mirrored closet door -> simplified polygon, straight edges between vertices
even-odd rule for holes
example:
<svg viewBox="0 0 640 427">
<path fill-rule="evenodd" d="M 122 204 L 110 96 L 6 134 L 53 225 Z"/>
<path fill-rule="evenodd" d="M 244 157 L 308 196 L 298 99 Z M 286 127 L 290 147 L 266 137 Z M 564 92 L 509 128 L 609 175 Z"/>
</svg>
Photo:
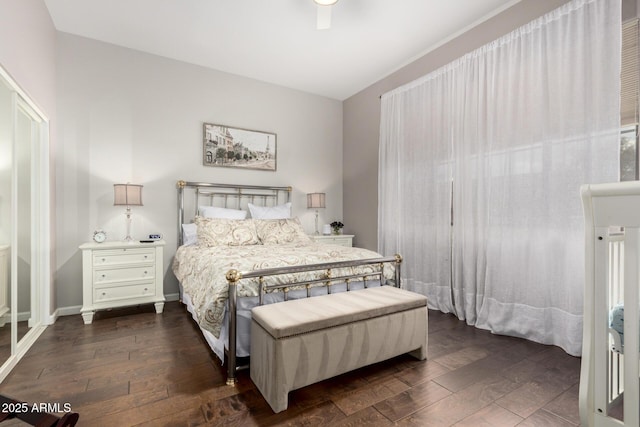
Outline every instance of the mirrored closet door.
<svg viewBox="0 0 640 427">
<path fill-rule="evenodd" d="M 6 362 L 11 354 L 11 330 L 10 291 L 11 279 L 10 275 L 11 257 L 11 213 L 12 154 L 12 92 L 6 84 L 0 83 L 0 326 L 0 363 Z"/>
<path fill-rule="evenodd" d="M 49 208 L 48 185 L 48 123 L 46 118 L 4 69 L 0 67 L 0 366 L 0 381 L 6 376 L 43 330 L 43 321 L 48 312 L 48 303 L 42 303 L 49 291 Z"/>
</svg>

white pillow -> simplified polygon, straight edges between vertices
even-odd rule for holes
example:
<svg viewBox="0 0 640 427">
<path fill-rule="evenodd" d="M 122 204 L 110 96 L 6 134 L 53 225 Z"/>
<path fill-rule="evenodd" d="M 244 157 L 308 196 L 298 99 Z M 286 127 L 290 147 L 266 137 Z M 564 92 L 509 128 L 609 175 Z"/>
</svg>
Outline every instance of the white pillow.
<svg viewBox="0 0 640 427">
<path fill-rule="evenodd" d="M 289 202 L 282 205 L 266 207 L 253 205 L 249 202 L 248 207 L 251 213 L 251 217 L 255 219 L 286 219 L 291 218 L 291 203 Z"/>
<path fill-rule="evenodd" d="M 243 210 L 231 209 L 218 207 L 208 206 L 199 206 L 199 215 L 208 218 L 231 219 L 245 219 L 247 216 L 247 211 Z"/>
<path fill-rule="evenodd" d="M 188 224 L 182 224 L 183 236 L 183 245 L 186 246 L 193 245 L 197 244 L 197 227 L 195 223 L 190 223 Z"/>
</svg>

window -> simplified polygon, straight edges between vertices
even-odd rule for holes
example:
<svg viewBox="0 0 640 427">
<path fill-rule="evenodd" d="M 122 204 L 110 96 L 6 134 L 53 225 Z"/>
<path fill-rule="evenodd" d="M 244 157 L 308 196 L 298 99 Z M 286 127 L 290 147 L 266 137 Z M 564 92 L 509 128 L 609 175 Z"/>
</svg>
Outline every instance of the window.
<svg viewBox="0 0 640 427">
<path fill-rule="evenodd" d="M 640 180 L 639 168 L 638 131 L 638 86 L 639 75 L 638 68 L 639 64 L 638 55 L 639 19 L 634 19 L 623 23 L 622 28 L 621 97 L 621 136 L 620 159 L 620 181 Z"/>
<path fill-rule="evenodd" d="M 638 144 L 638 137 L 637 126 L 634 125 L 621 128 L 620 166 L 620 181 L 627 181 L 638 180 L 638 152 L 637 148 Z"/>
</svg>

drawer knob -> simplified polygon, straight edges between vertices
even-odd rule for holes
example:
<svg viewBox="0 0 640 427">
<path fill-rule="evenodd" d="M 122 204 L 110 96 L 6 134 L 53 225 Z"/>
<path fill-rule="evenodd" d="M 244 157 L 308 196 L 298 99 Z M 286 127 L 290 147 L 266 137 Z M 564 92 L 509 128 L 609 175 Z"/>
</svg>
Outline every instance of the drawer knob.
<svg viewBox="0 0 640 427">
<path fill-rule="evenodd" d="M 147 259 L 149 257 L 146 255 L 144 255 L 144 259 Z"/>
<path fill-rule="evenodd" d="M 102 292 L 102 296 L 105 296 L 107 294 L 104 292 Z"/>
<path fill-rule="evenodd" d="M 101 277 L 104 278 L 107 276 L 104 274 L 102 274 Z"/>
<path fill-rule="evenodd" d="M 107 260 L 104 258 L 102 258 L 102 262 L 105 262 Z"/>
<path fill-rule="evenodd" d="M 146 271 L 144 271 L 145 276 L 148 272 Z"/>
<path fill-rule="evenodd" d="M 144 288 L 145 293 L 147 290 L 148 292 L 148 288 Z"/>
</svg>

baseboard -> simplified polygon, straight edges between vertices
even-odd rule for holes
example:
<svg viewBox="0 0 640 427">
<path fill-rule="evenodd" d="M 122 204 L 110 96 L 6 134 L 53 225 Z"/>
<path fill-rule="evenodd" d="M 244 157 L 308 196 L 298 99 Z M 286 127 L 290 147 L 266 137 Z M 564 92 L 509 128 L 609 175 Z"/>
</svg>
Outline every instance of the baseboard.
<svg viewBox="0 0 640 427">
<path fill-rule="evenodd" d="M 81 312 L 81 304 L 76 306 L 60 307 L 56 309 L 52 316 L 54 320 L 61 316 L 75 315 L 79 315 Z"/>
<path fill-rule="evenodd" d="M 79 306 L 59 307 L 50 317 L 51 323 L 47 324 L 53 324 L 58 317 L 62 316 L 77 315 L 81 314 L 81 310 L 82 306 L 78 305 Z M 179 293 L 173 293 L 171 294 L 165 294 L 165 299 L 167 302 L 172 301 L 180 301 Z"/>
<path fill-rule="evenodd" d="M 31 324 L 31 313 L 29 312 L 19 312 L 17 316 L 17 321 L 20 322 L 25 321 L 29 321 L 29 327 L 30 327 L 34 326 Z M 11 313 L 9 312 L 5 314 L 4 314 L 1 319 L 3 324 L 7 324 L 11 323 Z"/>
<path fill-rule="evenodd" d="M 165 294 L 165 297 L 166 301 L 178 301 L 180 300 L 180 296 L 179 293 L 174 293 L 170 294 Z"/>
</svg>

